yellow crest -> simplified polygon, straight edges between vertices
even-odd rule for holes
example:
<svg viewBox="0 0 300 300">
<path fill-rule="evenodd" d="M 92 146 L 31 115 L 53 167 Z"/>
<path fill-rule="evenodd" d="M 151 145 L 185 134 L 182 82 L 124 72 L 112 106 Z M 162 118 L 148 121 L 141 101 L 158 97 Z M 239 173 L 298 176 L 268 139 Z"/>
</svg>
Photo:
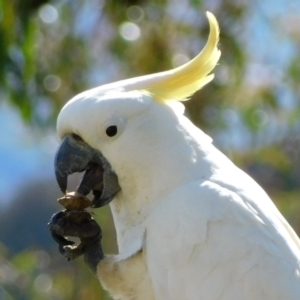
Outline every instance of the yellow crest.
<svg viewBox="0 0 300 300">
<path fill-rule="evenodd" d="M 210 73 L 217 64 L 221 54 L 220 50 L 217 47 L 219 39 L 219 27 L 216 19 L 212 13 L 206 12 L 210 27 L 210 31 L 207 43 L 201 52 L 193 59 L 187 63 L 181 66 L 171 70 L 153 74 L 142 76 L 120 81 L 102 86 L 99 88 L 103 91 L 118 89 L 125 91 L 139 90 L 151 94 L 154 99 L 161 102 L 164 102 L 172 100 L 183 101 L 188 99 L 188 97 L 201 88 L 213 79 L 214 75 Z"/>
<path fill-rule="evenodd" d="M 203 49 L 194 59 L 183 65 L 174 69 L 164 72 L 155 74 L 158 80 L 154 82 L 149 82 L 149 85 L 145 84 L 145 88 L 156 100 L 164 102 L 170 100 L 184 101 L 190 96 L 209 82 L 214 78 L 214 74 L 209 74 L 217 64 L 220 57 L 221 53 L 217 46 L 219 39 L 219 27 L 216 19 L 212 13 L 208 12 L 206 14 L 209 20 L 210 30 L 208 41 Z"/>
</svg>

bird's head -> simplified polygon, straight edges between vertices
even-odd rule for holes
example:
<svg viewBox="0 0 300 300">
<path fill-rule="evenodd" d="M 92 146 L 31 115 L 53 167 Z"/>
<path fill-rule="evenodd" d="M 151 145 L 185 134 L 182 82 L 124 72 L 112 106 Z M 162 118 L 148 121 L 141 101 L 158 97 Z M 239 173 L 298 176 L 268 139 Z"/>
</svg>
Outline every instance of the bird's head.
<svg viewBox="0 0 300 300">
<path fill-rule="evenodd" d="M 151 186 L 151 177 L 160 170 L 154 167 L 159 164 L 161 169 L 170 166 L 167 161 L 178 159 L 183 152 L 188 156 L 188 149 L 183 149 L 185 143 L 180 142 L 183 138 L 184 130 L 181 126 L 183 115 L 183 106 L 179 101 L 185 100 L 213 78 L 211 72 L 219 60 L 220 52 L 217 47 L 219 32 L 217 21 L 212 14 L 207 13 L 210 26 L 210 34 L 206 45 L 199 55 L 184 65 L 172 70 L 108 84 L 79 94 L 68 102 L 59 114 L 57 125 L 58 133 L 62 141 L 55 158 L 55 170 L 58 183 L 63 192 L 67 192 L 67 177 L 74 172 L 86 172 L 76 191 L 86 195 L 92 191 L 94 195 L 93 207 L 99 207 L 108 203 L 121 191 L 126 190 L 126 186 L 130 185 L 132 189 L 139 184 L 137 178 L 143 177 L 143 182 Z M 183 146 L 178 147 L 176 151 L 178 155 L 172 156 L 170 148 L 178 144 Z M 178 170 L 168 170 L 169 175 Z"/>
</svg>

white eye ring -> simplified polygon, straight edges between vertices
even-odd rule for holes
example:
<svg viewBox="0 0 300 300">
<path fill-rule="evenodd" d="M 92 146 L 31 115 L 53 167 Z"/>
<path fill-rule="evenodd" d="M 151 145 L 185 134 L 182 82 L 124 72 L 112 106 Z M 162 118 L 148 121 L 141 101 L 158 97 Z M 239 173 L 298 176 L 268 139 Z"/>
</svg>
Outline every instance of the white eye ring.
<svg viewBox="0 0 300 300">
<path fill-rule="evenodd" d="M 119 136 L 122 132 L 125 127 L 125 123 L 126 123 L 124 118 L 120 116 L 116 115 L 115 115 L 106 120 L 106 121 L 104 124 L 104 129 L 105 137 L 108 139 L 113 139 Z"/>
</svg>

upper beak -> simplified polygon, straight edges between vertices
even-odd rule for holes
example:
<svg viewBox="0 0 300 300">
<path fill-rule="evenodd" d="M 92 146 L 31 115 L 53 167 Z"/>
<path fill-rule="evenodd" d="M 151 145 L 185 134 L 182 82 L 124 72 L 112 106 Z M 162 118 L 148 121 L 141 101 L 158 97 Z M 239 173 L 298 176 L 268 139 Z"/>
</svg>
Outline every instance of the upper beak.
<svg viewBox="0 0 300 300">
<path fill-rule="evenodd" d="M 112 169 L 109 163 L 102 154 L 102 153 L 92 148 L 82 140 L 69 135 L 68 134 L 63 140 L 55 156 L 55 173 L 58 184 L 63 193 L 66 194 L 67 190 L 67 181 L 68 175 L 78 172 L 86 171 L 81 182 L 77 188 L 78 192 L 84 195 L 86 195 L 93 190 L 94 198 L 92 202 L 92 207 L 99 207 L 105 205 L 111 201 L 120 190 L 117 176 Z"/>
<path fill-rule="evenodd" d="M 56 154 L 55 159 L 55 173 L 58 184 L 63 193 L 65 194 L 67 190 L 67 179 L 68 175 L 85 170 L 89 162 L 92 158 L 93 154 L 91 150 L 87 147 L 80 146 L 78 142 L 77 142 L 69 136 L 66 136 L 63 140 Z"/>
</svg>

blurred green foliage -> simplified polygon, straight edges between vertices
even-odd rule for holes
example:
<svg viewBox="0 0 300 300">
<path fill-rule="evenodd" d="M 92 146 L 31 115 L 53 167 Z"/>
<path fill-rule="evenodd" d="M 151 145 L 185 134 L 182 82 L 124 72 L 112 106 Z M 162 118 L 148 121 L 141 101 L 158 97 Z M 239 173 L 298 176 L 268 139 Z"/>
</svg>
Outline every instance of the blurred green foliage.
<svg viewBox="0 0 300 300">
<path fill-rule="evenodd" d="M 300 144 L 299 135 L 300 106 L 299 93 L 300 64 L 298 52 L 300 48 L 299 22 L 299 8 L 297 17 L 297 0 L 283 2 L 284 11 L 276 6 L 270 7 L 270 2 L 231 0 L 204 1 L 200 0 L 158 0 L 154 1 L 140 0 L 113 1 L 95 0 L 87 1 L 53 0 L 10 1 L 0 0 L 0 93 L 2 98 L 16 108 L 26 122 L 43 130 L 53 125 L 58 112 L 64 103 L 74 95 L 88 88 L 117 80 L 164 70 L 177 66 L 196 55 L 205 43 L 208 33 L 208 25 L 203 11 L 210 10 L 215 14 L 221 26 L 220 48 L 222 52 L 220 64 L 215 71 L 215 80 L 196 94 L 186 103 L 187 113 L 196 124 L 215 138 L 215 143 L 240 166 L 253 176 L 268 192 L 295 229 L 300 233 Z M 0 299 L 108 299 L 95 278 L 89 272 L 80 259 L 73 263 L 66 263 L 53 248 L 44 239 L 47 234 L 46 221 L 35 218 L 43 213 L 48 215 L 61 208 L 50 206 L 44 210 L 36 210 L 33 218 L 31 210 L 22 211 L 17 207 L 36 207 L 40 197 L 45 199 L 45 194 L 31 186 L 32 194 L 21 193 L 16 205 L 0 215 L 1 241 L 6 244 L 0 247 Z M 116 251 L 112 222 L 107 209 L 99 214 L 99 221 L 104 230 L 104 245 L 108 252 Z M 32 218 L 46 226 L 35 229 L 26 224 L 32 224 Z M 57 197 L 57 192 L 48 191 L 49 202 Z M 24 239 L 26 231 L 32 233 Z"/>
<path fill-rule="evenodd" d="M 94 300 L 103 299 L 110 299 L 102 289 L 98 281 L 87 269 L 82 260 L 79 260 L 68 265 L 61 262 L 56 253 L 43 250 L 31 249 L 25 250 L 12 256 L 7 254 L 7 250 L 1 247 L 0 252 L 0 300 L 10 300 L 17 299 L 24 300 L 65 299 L 79 300 L 86 299 Z"/>
</svg>

